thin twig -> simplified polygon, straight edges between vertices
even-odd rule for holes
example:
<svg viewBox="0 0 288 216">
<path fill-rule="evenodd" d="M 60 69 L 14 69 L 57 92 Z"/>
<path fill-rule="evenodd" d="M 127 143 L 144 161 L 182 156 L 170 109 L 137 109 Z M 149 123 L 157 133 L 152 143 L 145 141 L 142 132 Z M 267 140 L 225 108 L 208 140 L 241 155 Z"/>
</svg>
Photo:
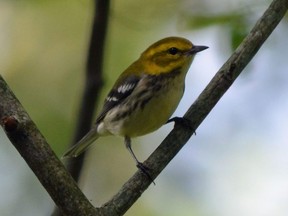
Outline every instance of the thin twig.
<svg viewBox="0 0 288 216">
<path fill-rule="evenodd" d="M 103 71 L 103 62 L 104 48 L 108 22 L 110 0 L 95 0 L 94 7 L 94 15 L 89 47 L 87 57 L 86 69 L 85 84 L 82 99 L 75 130 L 73 139 L 71 143 L 71 147 L 87 133 L 91 126 L 93 119 L 93 115 L 96 109 L 97 105 L 98 98 L 102 85 L 103 81 L 102 77 Z M 84 161 L 85 156 L 85 152 L 78 157 L 68 161 L 67 168 L 76 182 L 80 181 L 79 180 Z M 61 214 L 56 206 L 51 216 L 60 216 Z"/>
<path fill-rule="evenodd" d="M 96 104 L 102 85 L 103 60 L 105 40 L 107 29 L 108 22 L 109 8 L 110 0 L 95 0 L 94 9 L 94 16 L 90 42 L 87 59 L 86 72 L 85 88 L 83 93 L 81 105 L 76 126 L 75 134 L 71 145 L 73 145 L 83 137 L 87 133 L 91 126 L 93 119 L 93 115 L 95 111 Z M 69 161 L 67 168 L 75 180 L 78 181 L 79 179 L 85 155 L 85 153 L 80 155 L 80 156 Z"/>
</svg>

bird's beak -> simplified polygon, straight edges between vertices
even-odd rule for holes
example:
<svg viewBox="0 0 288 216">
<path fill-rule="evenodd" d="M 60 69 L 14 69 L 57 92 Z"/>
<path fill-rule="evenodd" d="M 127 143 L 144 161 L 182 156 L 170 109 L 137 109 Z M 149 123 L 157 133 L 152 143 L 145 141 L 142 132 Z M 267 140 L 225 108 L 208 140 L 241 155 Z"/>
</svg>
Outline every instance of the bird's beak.
<svg viewBox="0 0 288 216">
<path fill-rule="evenodd" d="M 208 46 L 200 46 L 202 45 L 198 46 L 194 45 L 193 46 L 187 53 L 191 55 L 191 54 L 195 54 L 209 48 Z"/>
</svg>

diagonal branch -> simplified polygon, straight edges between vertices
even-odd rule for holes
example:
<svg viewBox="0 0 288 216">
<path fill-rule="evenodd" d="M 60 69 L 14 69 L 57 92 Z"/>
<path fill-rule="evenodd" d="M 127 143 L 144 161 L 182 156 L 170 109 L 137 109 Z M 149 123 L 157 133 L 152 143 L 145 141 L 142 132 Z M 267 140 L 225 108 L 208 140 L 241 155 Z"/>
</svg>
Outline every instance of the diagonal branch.
<svg viewBox="0 0 288 216">
<path fill-rule="evenodd" d="M 192 105 L 186 113 L 184 117 L 191 120 L 191 126 L 196 130 L 201 123 L 210 112 L 223 95 L 229 88 L 254 56 L 268 37 L 273 31 L 286 13 L 288 6 L 288 0 L 274 0 L 266 11 L 258 21 L 255 26 L 228 60 L 220 69 L 205 89 L 198 98 Z M 192 136 L 194 131 L 190 129 L 184 128 L 176 124 L 175 127 L 159 146 L 145 162 L 144 164 L 151 169 L 150 175 L 154 178 L 156 178 Z M 110 212 L 114 209 L 115 215 L 123 215 L 143 193 L 151 183 L 149 179 L 139 171 L 127 181 L 116 195 L 102 207 Z"/>
<path fill-rule="evenodd" d="M 71 176 L 66 170 L 64 166 L 54 153 L 45 139 L 6 83 L 0 74 L 0 123 L 12 143 L 32 170 L 46 190 L 47 190 L 51 197 L 64 215 L 93 215 L 95 211 L 94 207 L 89 202 L 82 192 L 81 192 L 76 183 Z"/>
<path fill-rule="evenodd" d="M 1 124 L 10 140 L 15 147 L 28 164 L 64 215 L 74 216 L 79 215 L 123 215 L 135 202 L 152 182 L 139 171 L 132 176 L 112 199 L 99 208 L 95 209 L 79 189 L 69 174 L 50 148 L 48 144 L 8 86 L 0 75 L 0 116 Z M 192 128 L 197 128 L 246 66 L 278 24 L 286 13 L 288 6 L 288 0 L 274 0 L 266 11 L 256 24 L 249 34 L 225 64 L 223 65 L 209 84 L 190 108 L 184 116 L 192 121 Z M 155 179 L 160 173 L 180 150 L 193 134 L 193 131 L 176 124 L 175 127 L 160 145 L 145 162 L 145 165 L 150 168 L 150 175 Z"/>
</svg>

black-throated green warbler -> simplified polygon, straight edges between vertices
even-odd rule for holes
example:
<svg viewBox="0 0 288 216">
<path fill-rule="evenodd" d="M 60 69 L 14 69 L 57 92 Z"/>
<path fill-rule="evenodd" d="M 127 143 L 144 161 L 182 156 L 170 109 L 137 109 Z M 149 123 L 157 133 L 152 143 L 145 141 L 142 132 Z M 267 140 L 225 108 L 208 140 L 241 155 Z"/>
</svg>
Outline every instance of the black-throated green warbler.
<svg viewBox="0 0 288 216">
<path fill-rule="evenodd" d="M 185 77 L 195 55 L 197 53 L 208 48 L 207 46 L 197 46 L 192 44 L 189 40 L 178 37 L 168 37 L 155 43 L 143 52 L 139 59 L 130 65 L 120 76 L 115 83 L 105 100 L 103 108 L 91 130 L 74 146 L 65 153 L 63 157 L 76 157 L 81 153 L 100 136 L 111 135 L 118 135 L 124 137 L 126 146 L 136 162 L 139 168 L 141 163 L 136 158 L 131 148 L 131 137 L 141 136 L 156 130 L 166 123 L 177 107 L 184 92 Z"/>
</svg>

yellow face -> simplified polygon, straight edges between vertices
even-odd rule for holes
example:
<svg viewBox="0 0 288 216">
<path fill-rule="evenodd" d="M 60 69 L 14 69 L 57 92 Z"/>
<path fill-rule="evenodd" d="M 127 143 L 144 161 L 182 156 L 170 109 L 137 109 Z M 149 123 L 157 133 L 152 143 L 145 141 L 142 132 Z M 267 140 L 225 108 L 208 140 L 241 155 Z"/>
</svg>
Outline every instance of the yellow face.
<svg viewBox="0 0 288 216">
<path fill-rule="evenodd" d="M 183 38 L 175 37 L 171 37 L 160 40 L 152 45 L 147 49 L 143 52 L 139 60 L 144 63 L 145 69 L 149 74 L 168 73 L 175 69 L 181 69 L 188 68 L 190 65 L 196 52 L 191 52 L 193 49 L 193 44 L 188 40 Z"/>
<path fill-rule="evenodd" d="M 149 75 L 156 75 L 167 74 L 177 70 L 184 77 L 188 70 L 196 53 L 209 48 L 205 46 L 197 46 L 193 45 L 190 41 L 184 38 L 176 37 L 169 37 L 161 40 L 153 44 L 144 51 L 138 60 L 137 60 L 126 69 L 121 75 L 116 82 L 114 86 L 117 86 L 127 77 L 131 75 L 140 76 L 144 74 Z"/>
</svg>

